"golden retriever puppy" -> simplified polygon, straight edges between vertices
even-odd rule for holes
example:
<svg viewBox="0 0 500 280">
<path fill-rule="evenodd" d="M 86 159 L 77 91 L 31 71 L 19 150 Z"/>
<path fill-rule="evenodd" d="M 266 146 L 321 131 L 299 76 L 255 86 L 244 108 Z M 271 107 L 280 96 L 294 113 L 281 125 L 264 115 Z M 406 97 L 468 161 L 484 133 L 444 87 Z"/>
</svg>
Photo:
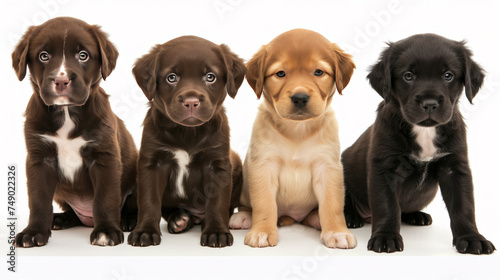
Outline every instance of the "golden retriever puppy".
<svg viewBox="0 0 500 280">
<path fill-rule="evenodd" d="M 243 167 L 244 181 L 239 210 L 230 219 L 230 228 L 251 228 L 245 239 L 245 244 L 254 247 L 276 246 L 278 239 L 278 224 L 283 225 L 299 222 L 322 230 L 321 239 L 328 248 L 354 248 L 357 243 L 355 236 L 347 229 L 343 212 L 344 202 L 344 186 L 338 134 L 338 126 L 334 112 L 330 106 L 335 90 L 341 93 L 348 83 L 355 67 L 350 55 L 345 53 L 337 46 L 316 32 L 302 29 L 295 29 L 282 34 L 260 49 L 247 64 L 247 80 L 259 99 L 263 93 L 264 101 L 260 106 L 254 125 L 250 145 Z"/>
</svg>

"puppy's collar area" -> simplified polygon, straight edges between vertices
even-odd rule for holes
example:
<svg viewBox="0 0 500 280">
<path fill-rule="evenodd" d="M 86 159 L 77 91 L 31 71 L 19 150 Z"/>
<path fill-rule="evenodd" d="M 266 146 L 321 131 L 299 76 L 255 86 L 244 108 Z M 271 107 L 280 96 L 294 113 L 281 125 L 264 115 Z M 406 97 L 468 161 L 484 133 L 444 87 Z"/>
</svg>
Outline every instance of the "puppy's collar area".
<svg viewBox="0 0 500 280">
<path fill-rule="evenodd" d="M 439 135 L 437 133 L 436 127 L 426 127 L 414 125 L 412 129 L 412 134 L 414 135 L 416 144 L 420 147 L 420 151 L 417 153 L 413 153 L 409 156 L 413 159 L 418 162 L 430 162 L 435 161 L 441 158 L 452 153 L 447 152 L 442 152 L 437 148 L 435 143 L 438 139 Z"/>
</svg>

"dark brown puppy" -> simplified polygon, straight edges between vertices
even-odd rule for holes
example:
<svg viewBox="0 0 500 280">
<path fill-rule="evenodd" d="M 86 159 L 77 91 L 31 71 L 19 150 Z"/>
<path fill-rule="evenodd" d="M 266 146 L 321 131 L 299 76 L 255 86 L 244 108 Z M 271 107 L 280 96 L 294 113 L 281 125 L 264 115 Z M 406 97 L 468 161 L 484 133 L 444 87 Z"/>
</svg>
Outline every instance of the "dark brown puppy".
<svg viewBox="0 0 500 280">
<path fill-rule="evenodd" d="M 400 233 L 400 221 L 413 225 L 429 225 L 432 221 L 430 215 L 419 211 L 433 201 L 439 186 L 450 216 L 454 244 L 460 253 L 491 254 L 496 248 L 478 232 L 475 221 L 472 177 L 468 162 L 465 125 L 458 108 L 458 101 L 464 88 L 470 103 L 483 84 L 484 72 L 471 58 L 471 53 L 462 42 L 453 41 L 434 34 L 422 34 L 413 36 L 389 45 L 372 68 L 368 78 L 372 87 L 385 99 L 379 106 L 376 121 L 342 156 L 344 168 L 346 191 L 345 212 L 347 225 L 352 228 L 363 226 L 364 219 L 372 218 L 372 235 L 367 248 L 376 252 L 403 251 L 403 242 Z"/>
<path fill-rule="evenodd" d="M 41 246 L 46 244 L 52 229 L 62 229 L 78 225 L 95 226 L 89 239 L 93 245 L 116 245 L 123 242 L 123 230 L 131 230 L 136 222 L 135 195 L 127 203 L 127 207 L 123 207 L 130 194 L 135 193 L 137 150 L 130 135 L 122 122 L 111 110 L 107 95 L 99 85 L 101 78 L 105 79 L 115 67 L 118 52 L 97 25 L 90 25 L 75 18 L 55 18 L 39 26 L 31 26 L 12 53 L 13 66 L 20 81 L 24 79 L 27 65 L 31 74 L 30 78 L 34 91 L 26 109 L 25 136 L 28 154 L 26 164 L 30 214 L 29 224 L 16 238 L 16 246 L 21 247 Z M 65 212 L 53 215 L 52 202 L 53 198 Z M 121 227 L 119 210 L 123 208 Z"/>
<path fill-rule="evenodd" d="M 222 105 L 227 92 L 233 99 L 244 78 L 246 69 L 242 61 L 224 45 L 216 45 L 204 39 L 192 36 L 184 36 L 154 47 L 151 52 L 138 60 L 133 70 L 134 75 L 139 85 L 149 100 L 151 107 L 146 115 L 138 165 L 138 200 L 139 212 L 137 228 L 129 235 L 128 242 L 134 246 L 160 245 L 160 230 L 159 225 L 162 215 L 168 223 L 168 232 L 179 233 L 188 230 L 195 224 L 202 223 L 201 246 L 220 247 L 233 245 L 233 238 L 228 228 L 229 215 L 237 205 L 242 182 L 241 173 L 241 162 L 237 154 L 230 150 L 229 125 Z"/>
</svg>

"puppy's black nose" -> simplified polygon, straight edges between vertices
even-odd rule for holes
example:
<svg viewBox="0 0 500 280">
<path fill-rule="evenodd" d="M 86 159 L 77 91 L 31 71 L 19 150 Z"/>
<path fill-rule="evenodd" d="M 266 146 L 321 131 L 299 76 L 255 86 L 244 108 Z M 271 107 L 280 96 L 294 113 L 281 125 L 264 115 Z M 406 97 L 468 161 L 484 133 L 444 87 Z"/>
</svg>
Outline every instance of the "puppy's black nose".
<svg viewBox="0 0 500 280">
<path fill-rule="evenodd" d="M 63 94 L 63 91 L 66 90 L 70 82 L 69 78 L 66 76 L 57 76 L 54 81 L 56 89 L 56 93 L 59 94 Z"/>
<path fill-rule="evenodd" d="M 294 103 L 295 107 L 302 108 L 306 106 L 310 97 L 310 96 L 304 93 L 296 93 L 298 94 L 294 94 L 291 98 L 291 101 Z"/>
<path fill-rule="evenodd" d="M 439 107 L 439 103 L 438 100 L 434 99 L 424 99 L 421 103 L 422 108 L 428 113 L 432 113 L 434 111 Z"/>
<path fill-rule="evenodd" d="M 191 98 L 187 98 L 182 102 L 185 107 L 190 111 L 192 111 L 192 112 L 198 109 L 200 105 L 200 101 L 198 98 L 190 97 Z"/>
</svg>

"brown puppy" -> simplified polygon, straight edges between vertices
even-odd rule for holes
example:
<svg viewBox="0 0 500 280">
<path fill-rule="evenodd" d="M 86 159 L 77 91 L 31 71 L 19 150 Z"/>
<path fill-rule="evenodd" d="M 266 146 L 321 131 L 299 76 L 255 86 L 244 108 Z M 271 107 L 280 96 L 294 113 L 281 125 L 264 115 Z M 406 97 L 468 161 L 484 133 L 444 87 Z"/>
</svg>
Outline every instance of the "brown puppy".
<svg viewBox="0 0 500 280">
<path fill-rule="evenodd" d="M 41 246 L 46 244 L 52 229 L 62 229 L 78 225 L 95 226 L 90 238 L 92 245 L 116 245 L 123 242 L 123 234 L 120 225 L 120 211 L 123 207 L 122 229 L 131 230 L 135 225 L 135 194 L 123 208 L 128 196 L 135 192 L 137 150 L 130 135 L 122 122 L 111 110 L 107 95 L 99 85 L 101 78 L 105 79 L 115 67 L 118 52 L 98 26 L 90 25 L 75 18 L 55 18 L 39 26 L 30 27 L 12 54 L 13 66 L 20 81 L 24 79 L 27 65 L 31 74 L 30 78 L 34 91 L 26 109 L 25 136 L 28 153 L 26 165 L 30 213 L 29 225 L 16 238 L 16 246 L 21 247 Z M 52 214 L 52 202 L 53 198 L 65 212 L 61 214 Z"/>
<path fill-rule="evenodd" d="M 283 33 L 261 49 L 248 63 L 247 79 L 259 99 L 263 92 L 265 101 L 261 104 L 254 126 L 250 145 L 244 166 L 244 182 L 239 212 L 232 216 L 230 223 L 231 228 L 250 228 L 250 216 L 249 207 L 253 210 L 252 227 L 245 239 L 245 244 L 255 247 L 275 246 L 278 240 L 277 223 L 283 224 L 298 221 L 322 230 L 321 238 L 326 246 L 334 248 L 352 248 L 356 246 L 356 238 L 346 227 L 343 212 L 344 189 L 337 121 L 330 105 L 336 87 L 340 94 L 349 81 L 355 66 L 350 56 L 319 34 L 308 30 L 298 29 Z"/>
<path fill-rule="evenodd" d="M 226 115 L 222 104 L 227 94 L 234 98 L 244 78 L 246 69 L 242 61 L 224 45 L 217 45 L 202 38 L 191 36 L 184 36 L 154 47 L 151 52 L 138 60 L 133 70 L 137 82 L 150 102 L 150 108 L 144 121 L 144 128 L 138 167 L 138 203 L 139 207 L 138 226 L 129 236 L 128 243 L 134 246 L 160 245 L 160 230 L 159 225 L 162 215 L 168 223 L 169 233 L 178 233 L 187 231 L 195 224 L 202 223 L 201 246 L 223 247 L 232 245 L 233 239 L 228 227 L 229 216 L 237 204 L 241 186 L 241 161 L 236 153 L 230 150 L 229 127 Z"/>
</svg>

